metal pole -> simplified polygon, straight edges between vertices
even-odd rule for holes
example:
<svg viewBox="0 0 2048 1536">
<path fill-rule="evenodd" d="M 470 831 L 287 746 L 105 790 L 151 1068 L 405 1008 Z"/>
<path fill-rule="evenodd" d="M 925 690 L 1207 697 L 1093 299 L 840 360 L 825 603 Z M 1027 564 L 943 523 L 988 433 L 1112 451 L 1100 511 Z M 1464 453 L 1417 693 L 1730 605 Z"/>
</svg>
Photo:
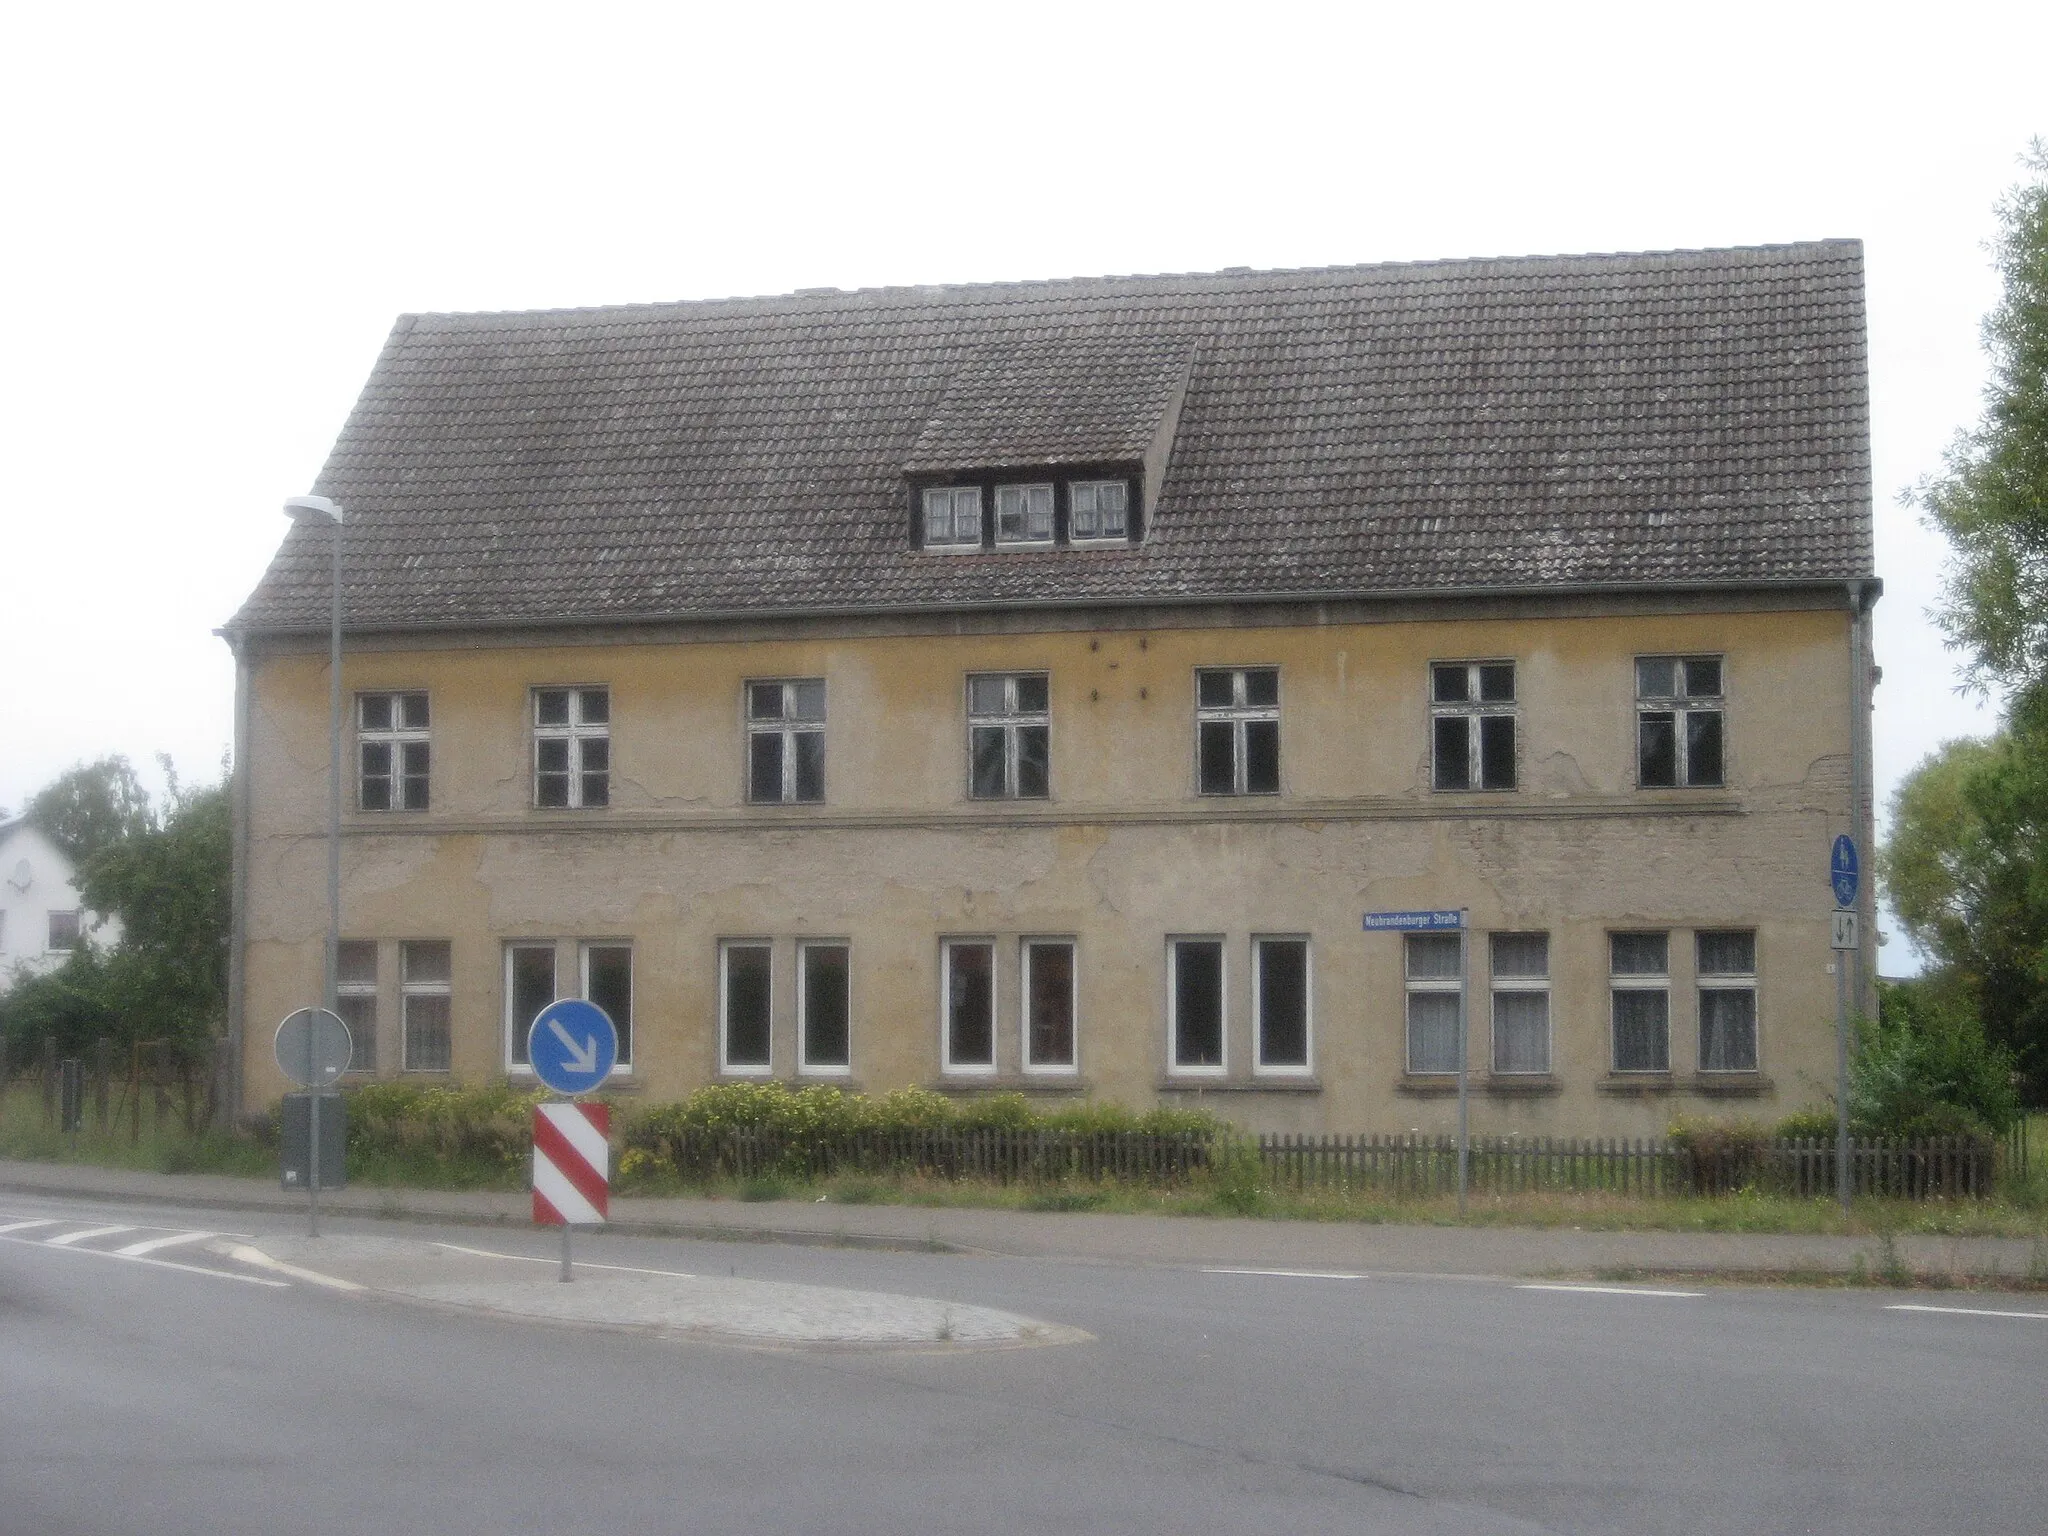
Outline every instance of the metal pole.
<svg viewBox="0 0 2048 1536">
<path fill-rule="evenodd" d="M 1460 911 L 1460 983 L 1458 1021 L 1458 1127 L 1457 1135 L 1458 1215 L 1463 1219 L 1467 1209 L 1469 1158 L 1468 1029 L 1469 995 L 1469 943 L 1468 912 Z"/>
<path fill-rule="evenodd" d="M 560 1283 L 569 1283 L 573 1280 L 571 1245 L 572 1226 L 565 1220 L 561 1229 L 561 1267 L 559 1277 Z"/>
<path fill-rule="evenodd" d="M 341 732 L 342 520 L 338 517 L 330 523 L 332 559 L 330 646 L 330 770 L 328 790 L 327 864 L 328 919 L 324 945 L 323 1008 L 337 1014 L 340 881 Z M 316 1030 L 308 1028 L 309 1129 L 309 1236 L 318 1237 L 318 1199 L 321 1171 L 320 1120 L 321 1090 L 313 1069 L 313 1038 Z"/>
<path fill-rule="evenodd" d="M 1849 1056 L 1848 951 L 1835 951 L 1834 961 L 1837 983 L 1837 1115 L 1836 1175 L 1840 1205 L 1845 1214 L 1850 1210 L 1852 1197 L 1850 1173 L 1849 1126 L 1849 1089 L 1848 1072 Z"/>
</svg>

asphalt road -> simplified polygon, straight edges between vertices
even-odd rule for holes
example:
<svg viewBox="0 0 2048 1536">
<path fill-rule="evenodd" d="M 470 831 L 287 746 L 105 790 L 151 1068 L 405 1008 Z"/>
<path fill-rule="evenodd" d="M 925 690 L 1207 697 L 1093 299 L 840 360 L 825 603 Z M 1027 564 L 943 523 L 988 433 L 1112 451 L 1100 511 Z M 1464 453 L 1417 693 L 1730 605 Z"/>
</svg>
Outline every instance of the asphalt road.
<svg viewBox="0 0 2048 1536">
<path fill-rule="evenodd" d="M 257 1278 L 179 1238 L 184 1230 L 293 1231 L 282 1217 L 0 1197 L 0 1536 L 180 1536 L 184 1533 L 1105 1532 L 1838 1532 L 2038 1536 L 2048 1525 L 2048 1317 L 1893 1310 L 1903 1304 L 2048 1313 L 2038 1298 L 1712 1288 L 1696 1296 L 1543 1288 L 1475 1278 L 1314 1276 L 627 1238 L 579 1238 L 581 1258 L 944 1298 L 1087 1329 L 1094 1342 L 983 1352 L 766 1351 L 454 1314 Z M 428 1237 L 545 1255 L 547 1235 L 348 1221 L 334 1230 Z"/>
</svg>

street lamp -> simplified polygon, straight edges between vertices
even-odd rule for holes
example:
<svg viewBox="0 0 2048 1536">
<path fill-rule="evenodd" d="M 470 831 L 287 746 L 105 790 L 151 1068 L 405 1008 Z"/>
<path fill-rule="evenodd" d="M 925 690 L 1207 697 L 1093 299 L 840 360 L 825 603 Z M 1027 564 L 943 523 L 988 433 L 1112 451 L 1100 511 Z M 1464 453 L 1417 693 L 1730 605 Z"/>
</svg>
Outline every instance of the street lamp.
<svg viewBox="0 0 2048 1536">
<path fill-rule="evenodd" d="M 323 1006 L 330 1014 L 337 1013 L 340 884 L 341 706 L 342 541 L 344 511 L 340 503 L 319 495 L 290 497 L 284 504 L 284 512 L 300 527 L 326 526 L 331 528 L 330 714 L 329 727 L 330 767 L 328 790 L 327 867 L 328 920 L 324 948 Z M 319 1084 L 311 1085 L 308 1109 L 311 1235 L 318 1236 L 317 1200 L 319 1184 Z"/>
</svg>

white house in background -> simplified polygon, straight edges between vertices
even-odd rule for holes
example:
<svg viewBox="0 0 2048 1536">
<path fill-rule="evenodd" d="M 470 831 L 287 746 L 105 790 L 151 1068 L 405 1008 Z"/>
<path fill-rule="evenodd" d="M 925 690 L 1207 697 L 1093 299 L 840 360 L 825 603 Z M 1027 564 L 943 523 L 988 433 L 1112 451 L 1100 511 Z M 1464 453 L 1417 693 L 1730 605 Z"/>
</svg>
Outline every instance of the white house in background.
<svg viewBox="0 0 2048 1536">
<path fill-rule="evenodd" d="M 74 882 L 75 869 L 69 857 L 23 815 L 0 822 L 0 992 L 9 989 L 20 977 L 56 968 L 91 934 L 107 945 L 119 940 L 118 920 L 101 918 L 83 907 Z"/>
</svg>

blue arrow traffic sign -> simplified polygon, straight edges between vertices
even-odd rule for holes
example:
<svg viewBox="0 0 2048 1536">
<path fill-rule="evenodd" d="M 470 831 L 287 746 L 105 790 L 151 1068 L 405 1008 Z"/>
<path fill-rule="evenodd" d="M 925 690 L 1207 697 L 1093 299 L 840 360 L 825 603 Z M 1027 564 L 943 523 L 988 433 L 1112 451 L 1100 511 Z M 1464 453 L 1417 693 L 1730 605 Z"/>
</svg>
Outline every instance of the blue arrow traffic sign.
<svg viewBox="0 0 2048 1536">
<path fill-rule="evenodd" d="M 1370 911 L 1363 915 L 1364 931 L 1429 931 L 1460 930 L 1464 925 L 1464 911 L 1460 909 Z"/>
<path fill-rule="evenodd" d="M 1860 883 L 1860 868 L 1856 844 L 1847 834 L 1836 836 L 1832 847 L 1829 872 L 1830 881 L 1837 906 L 1844 909 L 1854 906 Z"/>
<path fill-rule="evenodd" d="M 602 1008 L 584 999 L 560 999 L 548 1005 L 534 1019 L 528 1035 L 528 1059 L 538 1079 L 559 1094 L 572 1095 L 593 1091 L 610 1075 L 617 1061 L 618 1043 L 616 1027 Z"/>
</svg>

